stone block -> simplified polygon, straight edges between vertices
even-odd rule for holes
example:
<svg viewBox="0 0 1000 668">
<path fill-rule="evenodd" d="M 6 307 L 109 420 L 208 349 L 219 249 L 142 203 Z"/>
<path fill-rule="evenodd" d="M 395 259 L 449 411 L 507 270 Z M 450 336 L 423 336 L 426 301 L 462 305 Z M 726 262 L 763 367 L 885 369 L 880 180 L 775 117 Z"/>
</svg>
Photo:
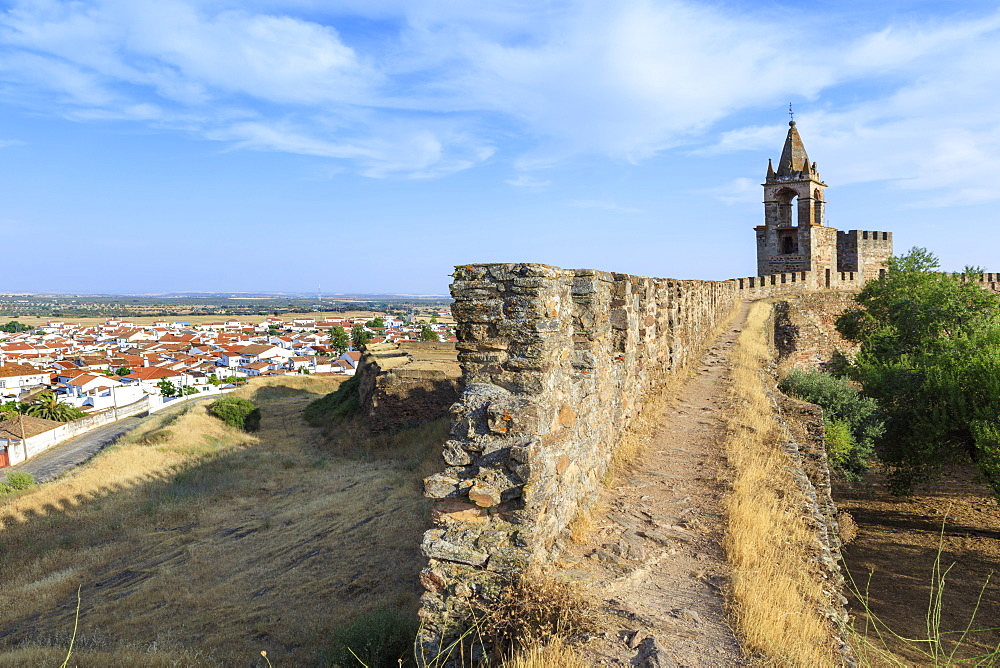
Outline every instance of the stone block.
<svg viewBox="0 0 1000 668">
<path fill-rule="evenodd" d="M 467 564 L 475 566 L 483 566 L 489 558 L 489 554 L 478 549 L 473 545 L 452 542 L 445 539 L 446 531 L 438 529 L 433 529 L 425 532 L 421 550 L 425 557 Z"/>
</svg>

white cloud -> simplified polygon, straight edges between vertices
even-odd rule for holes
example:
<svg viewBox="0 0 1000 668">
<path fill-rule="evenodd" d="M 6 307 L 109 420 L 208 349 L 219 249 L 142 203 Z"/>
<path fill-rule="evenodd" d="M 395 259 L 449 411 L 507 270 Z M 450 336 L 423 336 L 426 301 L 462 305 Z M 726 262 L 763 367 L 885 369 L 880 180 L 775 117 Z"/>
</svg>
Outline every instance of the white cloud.
<svg viewBox="0 0 1000 668">
<path fill-rule="evenodd" d="M 521 174 L 506 182 L 520 188 L 542 188 L 549 184 L 523 173 L 594 154 L 632 163 L 678 147 L 690 154 L 708 156 L 749 149 L 777 151 L 785 129 L 781 124 L 734 127 L 732 119 L 747 110 L 776 107 L 779 100 L 812 100 L 812 112 L 797 116 L 811 153 L 837 182 L 896 178 L 901 189 L 939 189 L 925 203 L 1000 198 L 978 174 L 996 169 L 1000 146 L 994 115 L 1000 93 L 1000 12 L 962 21 L 941 17 L 920 24 L 878 25 L 852 33 L 833 31 L 815 10 L 796 22 L 796 30 L 779 29 L 774 11 L 683 0 L 571 0 L 458 3 L 442 0 L 324 3 L 317 0 L 102 0 L 22 0 L 0 15 L 0 71 L 8 98 L 74 119 L 115 119 L 189 131 L 242 148 L 290 152 L 331 158 L 370 176 L 434 176 L 472 167 L 501 152 Z M 710 129 L 724 120 L 731 128 L 714 141 L 705 142 Z"/>
<path fill-rule="evenodd" d="M 530 190 L 542 190 L 547 188 L 552 185 L 552 180 L 543 179 L 539 179 L 528 174 L 520 173 L 514 178 L 505 180 L 505 183 L 513 186 Z"/>
<path fill-rule="evenodd" d="M 862 89 L 875 81 L 883 84 L 867 95 L 858 95 L 848 104 L 823 103 L 820 110 L 796 115 L 798 127 L 812 159 L 818 160 L 824 179 L 837 185 L 886 180 L 901 193 L 895 205 L 904 208 L 973 204 L 1000 199 L 1000 184 L 985 176 L 1000 170 L 1000 120 L 995 112 L 1000 101 L 1000 12 L 982 19 L 949 24 L 896 28 L 860 39 L 841 55 L 845 81 L 853 81 Z M 777 159 L 785 127 L 777 124 L 769 127 L 751 126 L 725 132 L 717 142 L 694 153 L 710 155 L 734 151 L 770 149 L 772 157 Z"/>
<path fill-rule="evenodd" d="M 410 132 L 406 127 L 377 138 L 363 138 L 349 143 L 320 139 L 288 122 L 269 123 L 258 121 L 243 121 L 206 133 L 209 139 L 232 142 L 238 147 L 259 150 L 279 151 L 354 161 L 359 165 L 363 174 L 372 177 L 399 175 L 415 178 L 426 178 L 462 170 L 489 158 L 495 149 L 485 144 L 477 144 L 454 137 L 445 142 L 435 133 L 427 131 Z"/>
<path fill-rule="evenodd" d="M 701 191 L 728 205 L 744 205 L 751 204 L 759 206 L 761 194 L 759 182 L 745 177 L 740 177 L 718 187 L 706 189 Z"/>
</svg>

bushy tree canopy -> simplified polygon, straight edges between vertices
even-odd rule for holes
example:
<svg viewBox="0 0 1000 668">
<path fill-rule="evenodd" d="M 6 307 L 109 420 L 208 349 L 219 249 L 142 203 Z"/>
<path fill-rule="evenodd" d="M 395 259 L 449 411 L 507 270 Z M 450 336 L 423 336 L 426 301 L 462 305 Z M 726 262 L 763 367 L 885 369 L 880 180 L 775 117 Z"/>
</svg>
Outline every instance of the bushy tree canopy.
<svg viewBox="0 0 1000 668">
<path fill-rule="evenodd" d="M 358 350 L 368 343 L 372 335 L 366 330 L 364 326 L 360 324 L 357 324 L 352 327 L 351 334 L 351 341 L 354 348 Z"/>
<path fill-rule="evenodd" d="M 891 258 L 885 276 L 868 283 L 856 298 L 857 306 L 842 314 L 836 326 L 844 337 L 860 344 L 860 352 L 848 372 L 879 405 L 886 416 L 886 433 L 879 441 L 879 453 L 890 468 L 890 479 L 897 493 L 909 492 L 913 483 L 933 476 L 944 463 L 970 461 L 978 467 L 996 493 L 1000 496 L 1000 297 L 983 289 L 977 282 L 939 273 L 937 259 L 925 249 L 914 248 L 906 256 Z M 966 276 L 974 279 L 981 271 L 967 267 Z"/>
<path fill-rule="evenodd" d="M 876 441 L 884 432 L 884 425 L 879 413 L 877 404 L 873 399 L 861 396 L 860 391 L 847 380 L 818 370 L 805 371 L 794 368 L 779 384 L 780 389 L 784 392 L 823 407 L 829 464 L 848 479 L 857 479 L 868 470 Z"/>
<path fill-rule="evenodd" d="M 331 346 L 340 354 L 342 354 L 348 350 L 351 340 L 347 332 L 343 327 L 338 325 L 331 328 L 330 332 Z"/>
<path fill-rule="evenodd" d="M 424 341 L 439 341 L 439 336 L 432 327 L 428 324 L 423 324 L 421 327 L 420 339 Z"/>
</svg>

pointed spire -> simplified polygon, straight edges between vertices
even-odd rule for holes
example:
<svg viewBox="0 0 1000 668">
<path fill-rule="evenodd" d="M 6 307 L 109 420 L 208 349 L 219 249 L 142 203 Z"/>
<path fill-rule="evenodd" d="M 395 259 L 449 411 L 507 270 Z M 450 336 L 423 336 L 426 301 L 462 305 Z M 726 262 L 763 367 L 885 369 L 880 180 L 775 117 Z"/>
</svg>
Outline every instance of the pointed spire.
<svg viewBox="0 0 1000 668">
<path fill-rule="evenodd" d="M 808 170 L 809 161 L 801 139 L 795 126 L 795 121 L 790 121 L 788 131 L 776 174 L 779 177 L 794 177 L 800 172 Z"/>
<path fill-rule="evenodd" d="M 773 167 L 771 159 L 769 157 L 768 164 L 766 180 L 770 180 L 775 177 L 775 173 Z"/>
</svg>

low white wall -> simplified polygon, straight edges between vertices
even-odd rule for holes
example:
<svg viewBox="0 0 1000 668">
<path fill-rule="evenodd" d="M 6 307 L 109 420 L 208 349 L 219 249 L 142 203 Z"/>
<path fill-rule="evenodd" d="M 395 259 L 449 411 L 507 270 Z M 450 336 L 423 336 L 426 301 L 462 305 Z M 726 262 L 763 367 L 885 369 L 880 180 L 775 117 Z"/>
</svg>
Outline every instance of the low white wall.
<svg viewBox="0 0 1000 668">
<path fill-rule="evenodd" d="M 210 391 L 166 400 L 160 395 L 146 395 L 140 400 L 128 405 L 116 408 L 111 408 L 91 413 L 84 417 L 33 437 L 26 439 L 26 445 L 17 440 L 8 443 L 7 447 L 10 464 L 15 465 L 25 461 L 25 445 L 28 459 L 73 437 L 78 436 L 98 427 L 129 417 L 146 413 L 151 414 L 187 401 L 214 395 L 226 394 L 233 389 L 222 390 L 214 387 Z"/>
</svg>

